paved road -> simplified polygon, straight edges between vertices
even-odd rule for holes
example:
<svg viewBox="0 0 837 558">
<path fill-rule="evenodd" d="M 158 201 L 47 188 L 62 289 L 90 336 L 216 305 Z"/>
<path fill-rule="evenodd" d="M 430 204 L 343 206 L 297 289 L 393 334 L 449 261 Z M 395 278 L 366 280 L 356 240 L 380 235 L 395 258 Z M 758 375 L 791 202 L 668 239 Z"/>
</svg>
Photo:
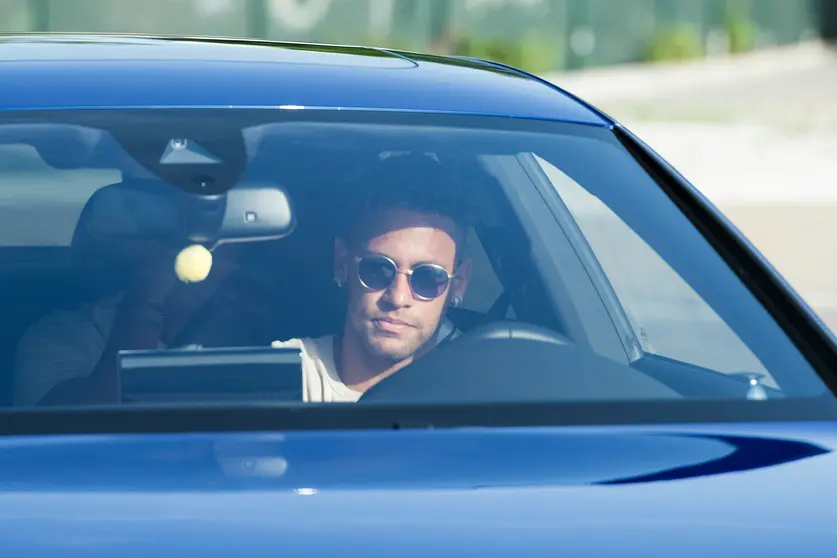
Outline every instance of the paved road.
<svg viewBox="0 0 837 558">
<path fill-rule="evenodd" d="M 587 99 L 627 125 L 668 160 L 725 212 L 836 331 L 837 323 L 837 216 L 837 53 L 821 45 L 813 44 L 802 47 L 679 68 L 626 68 L 550 77 L 550 79 Z"/>
<path fill-rule="evenodd" d="M 791 47 L 749 55 L 676 66 L 629 66 L 545 76 L 553 81 L 588 100 L 619 119 L 650 121 L 769 124 L 803 132 L 819 132 L 832 133 L 837 121 L 837 50 L 819 43 L 810 43 L 799 47 Z"/>
</svg>

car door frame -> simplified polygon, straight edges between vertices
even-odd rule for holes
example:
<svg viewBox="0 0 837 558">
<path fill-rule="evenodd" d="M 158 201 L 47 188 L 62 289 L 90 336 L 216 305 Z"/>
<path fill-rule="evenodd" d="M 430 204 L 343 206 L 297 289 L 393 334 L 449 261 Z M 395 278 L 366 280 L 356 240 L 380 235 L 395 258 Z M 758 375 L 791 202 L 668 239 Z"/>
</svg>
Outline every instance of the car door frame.
<svg viewBox="0 0 837 558">
<path fill-rule="evenodd" d="M 619 335 L 620 340 L 630 363 L 636 362 L 645 356 L 642 344 L 614 288 L 580 226 L 562 197 L 532 153 L 522 153 L 517 156 L 517 160 L 532 182 L 575 251 L 599 296 Z"/>
<path fill-rule="evenodd" d="M 530 241 L 533 263 L 540 273 L 555 308 L 567 324 L 568 334 L 573 341 L 585 345 L 598 354 L 627 365 L 642 357 L 643 353 L 627 348 L 633 345 L 640 346 L 633 330 L 609 283 L 604 284 L 593 277 L 606 279 L 600 267 L 596 273 L 597 261 L 586 241 L 573 237 L 572 227 L 561 223 L 548 199 L 558 196 L 557 192 L 542 191 L 552 187 L 544 175 L 542 179 L 533 178 L 519 159 L 519 155 L 487 156 L 482 162 L 487 171 L 496 177 L 505 191 L 509 203 Z M 584 244 L 593 261 L 586 261 L 582 256 Z M 614 316 L 625 315 L 623 323 L 618 323 Z M 538 180 L 547 180 L 539 185 Z"/>
</svg>

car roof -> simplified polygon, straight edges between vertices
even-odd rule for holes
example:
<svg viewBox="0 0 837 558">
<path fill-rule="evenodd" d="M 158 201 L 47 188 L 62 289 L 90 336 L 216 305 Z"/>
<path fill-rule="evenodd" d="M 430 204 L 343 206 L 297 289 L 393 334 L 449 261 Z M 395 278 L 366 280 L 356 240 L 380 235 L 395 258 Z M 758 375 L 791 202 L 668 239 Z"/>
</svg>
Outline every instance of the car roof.
<svg viewBox="0 0 837 558">
<path fill-rule="evenodd" d="M 120 34 L 26 34 L 22 35 L 0 35 L 0 63 L 4 77 L 4 87 L 0 89 L 0 110 L 31 109 L 141 107 L 307 107 L 477 114 L 576 122 L 605 127 L 613 124 L 604 115 L 550 83 L 514 68 L 488 61 L 449 56 L 437 56 L 367 47 L 275 42 L 222 38 L 147 36 Z"/>
</svg>

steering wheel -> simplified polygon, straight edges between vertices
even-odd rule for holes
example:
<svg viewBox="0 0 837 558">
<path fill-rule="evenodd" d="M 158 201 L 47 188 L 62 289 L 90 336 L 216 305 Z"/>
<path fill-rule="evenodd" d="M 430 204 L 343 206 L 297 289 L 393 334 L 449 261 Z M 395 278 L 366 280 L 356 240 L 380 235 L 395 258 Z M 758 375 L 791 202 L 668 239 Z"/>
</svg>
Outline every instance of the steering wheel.
<svg viewBox="0 0 837 558">
<path fill-rule="evenodd" d="M 512 321 L 496 321 L 474 328 L 459 338 L 441 346 L 370 388 L 359 401 L 390 404 L 499 403 L 635 400 L 680 398 L 681 396 L 660 382 L 641 372 L 598 355 L 588 349 L 578 347 L 559 333 L 536 325 Z"/>
</svg>

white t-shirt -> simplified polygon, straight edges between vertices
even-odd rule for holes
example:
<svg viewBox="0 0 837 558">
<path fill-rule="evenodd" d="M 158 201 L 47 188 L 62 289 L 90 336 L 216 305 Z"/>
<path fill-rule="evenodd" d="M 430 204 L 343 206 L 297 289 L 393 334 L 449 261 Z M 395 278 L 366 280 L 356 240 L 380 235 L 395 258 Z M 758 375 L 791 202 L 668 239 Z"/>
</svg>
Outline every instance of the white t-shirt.
<svg viewBox="0 0 837 558">
<path fill-rule="evenodd" d="M 362 393 L 351 389 L 342 382 L 338 374 L 334 353 L 335 335 L 329 335 L 315 339 L 294 339 L 286 341 L 276 341 L 272 343 L 272 347 L 286 349 L 299 349 L 302 361 L 303 381 L 303 402 L 357 402 Z"/>
<path fill-rule="evenodd" d="M 276 348 L 289 349 L 300 349 L 303 373 L 303 402 L 357 402 L 363 393 L 351 389 L 342 382 L 338 373 L 334 354 L 335 336 L 329 335 L 314 339 L 293 339 L 286 341 L 273 341 L 272 346 Z M 449 320 L 444 319 L 436 338 L 437 345 L 447 339 L 454 339 L 460 334 Z"/>
</svg>

